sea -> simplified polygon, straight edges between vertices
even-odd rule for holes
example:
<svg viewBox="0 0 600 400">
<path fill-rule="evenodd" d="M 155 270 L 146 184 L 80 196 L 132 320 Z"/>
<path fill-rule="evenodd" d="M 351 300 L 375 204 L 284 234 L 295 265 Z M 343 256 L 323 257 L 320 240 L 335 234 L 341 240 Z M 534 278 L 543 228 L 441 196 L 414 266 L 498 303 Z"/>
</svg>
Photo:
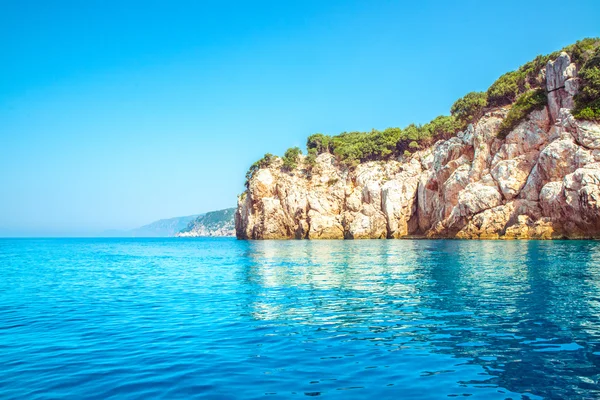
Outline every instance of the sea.
<svg viewBox="0 0 600 400">
<path fill-rule="evenodd" d="M 231 238 L 100 238 L 62 239 L 0 239 L 0 399 L 265 399 L 317 397 L 343 399 L 600 399 L 600 241 L 470 241 L 444 240 L 285 241 L 241 241 Z"/>
</svg>

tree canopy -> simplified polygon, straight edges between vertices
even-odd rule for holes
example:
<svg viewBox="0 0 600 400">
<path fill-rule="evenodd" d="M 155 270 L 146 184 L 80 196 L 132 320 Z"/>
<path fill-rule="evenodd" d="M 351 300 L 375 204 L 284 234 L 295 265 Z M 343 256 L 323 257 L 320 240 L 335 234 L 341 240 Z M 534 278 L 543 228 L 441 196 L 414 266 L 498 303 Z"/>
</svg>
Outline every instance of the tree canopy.
<svg viewBox="0 0 600 400">
<path fill-rule="evenodd" d="M 559 56 L 562 51 L 567 52 L 579 68 L 580 90 L 575 99 L 575 108 L 572 113 L 576 118 L 600 121 L 600 38 L 586 38 L 551 54 L 539 56 L 515 70 L 501 76 L 484 92 L 471 92 L 459 99 L 451 106 L 450 115 L 441 115 L 424 124 L 411 124 L 403 128 L 391 127 L 382 131 L 374 129 L 369 132 L 345 132 L 332 136 L 321 133 L 317 133 L 308 137 L 306 145 L 307 150 L 306 163 L 309 169 L 315 165 L 317 155 L 324 153 L 331 153 L 342 163 L 352 168 L 362 162 L 395 158 L 409 155 L 416 150 L 424 148 L 441 139 L 448 139 L 478 120 L 490 108 L 512 105 L 505 119 L 502 123 L 498 134 L 502 138 L 534 110 L 542 108 L 548 103 L 544 76 L 542 72 L 548 62 Z M 297 147 L 287 149 L 283 158 L 282 168 L 289 171 L 297 168 L 302 151 Z M 258 169 L 271 164 L 274 157 L 267 153 L 263 158 L 252 165 L 246 176 L 248 181 Z"/>
</svg>

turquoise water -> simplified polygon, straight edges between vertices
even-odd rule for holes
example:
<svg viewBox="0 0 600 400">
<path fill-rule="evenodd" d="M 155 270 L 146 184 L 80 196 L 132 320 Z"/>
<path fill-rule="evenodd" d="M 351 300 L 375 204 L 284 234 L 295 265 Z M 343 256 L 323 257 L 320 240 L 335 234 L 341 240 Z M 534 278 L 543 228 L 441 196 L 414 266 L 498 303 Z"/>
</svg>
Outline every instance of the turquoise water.
<svg viewBox="0 0 600 400">
<path fill-rule="evenodd" d="M 479 399 L 600 398 L 600 242 L 586 241 L 286 241 L 248 242 L 225 239 L 0 239 L 0 398 L 33 399 L 263 398 L 298 398 L 308 396 L 345 399 L 364 398 L 436 399 L 468 396 Z"/>
</svg>

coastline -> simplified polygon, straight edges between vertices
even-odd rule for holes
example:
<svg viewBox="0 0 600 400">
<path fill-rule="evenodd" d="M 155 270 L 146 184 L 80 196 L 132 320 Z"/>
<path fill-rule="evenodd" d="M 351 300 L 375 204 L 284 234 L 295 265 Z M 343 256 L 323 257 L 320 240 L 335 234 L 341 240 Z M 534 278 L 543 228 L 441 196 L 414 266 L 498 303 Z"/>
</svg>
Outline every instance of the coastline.
<svg viewBox="0 0 600 400">
<path fill-rule="evenodd" d="M 298 149 L 290 149 L 283 158 L 267 155 L 252 166 L 248 173 L 247 190 L 239 197 L 235 218 L 236 237 L 243 239 L 376 239 L 414 237 L 466 239 L 600 239 L 600 122 L 576 119 L 575 101 L 581 81 L 577 66 L 565 51 L 542 67 L 536 79 L 544 82 L 543 87 L 525 92 L 521 97 L 542 96 L 543 106 L 529 109 L 517 121 L 513 110 L 519 111 L 519 102 L 479 110 L 483 113 L 463 130 L 453 134 L 443 134 L 441 139 L 426 147 L 414 142 L 413 151 L 381 159 L 354 160 L 349 166 L 332 145 L 322 145 L 336 140 L 339 146 L 355 146 L 358 139 L 367 149 L 378 145 L 374 141 L 394 143 L 395 128 L 381 132 L 365 133 L 350 140 L 347 133 L 334 137 L 313 134 L 306 146 L 322 146 L 321 154 L 303 156 Z M 349 147 L 342 150 L 362 152 L 362 147 Z M 395 146 L 405 145 L 401 139 Z"/>
</svg>

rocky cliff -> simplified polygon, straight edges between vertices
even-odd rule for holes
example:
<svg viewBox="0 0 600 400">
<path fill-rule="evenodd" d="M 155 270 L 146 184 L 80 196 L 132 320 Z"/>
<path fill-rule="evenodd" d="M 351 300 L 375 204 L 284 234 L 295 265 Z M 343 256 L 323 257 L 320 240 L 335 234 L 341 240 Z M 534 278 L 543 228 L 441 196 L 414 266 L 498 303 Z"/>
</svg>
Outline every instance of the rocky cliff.
<svg viewBox="0 0 600 400">
<path fill-rule="evenodd" d="M 325 153 L 318 155 L 315 166 L 307 166 L 306 158 L 300 157 L 298 166 L 290 171 L 283 168 L 281 158 L 255 172 L 249 181 L 247 190 L 240 196 L 235 216 L 236 237 L 243 239 L 280 239 L 295 238 L 322 239 L 399 238 L 410 236 L 465 238 L 600 238 L 600 123 L 577 120 L 571 115 L 574 95 L 578 92 L 577 67 L 564 51 L 542 71 L 548 103 L 544 109 L 534 111 L 503 138 L 497 133 L 511 106 L 488 109 L 482 117 L 452 138 L 439 141 L 428 148 L 392 160 L 361 163 L 354 168 L 345 167 L 331 154 Z"/>
</svg>

